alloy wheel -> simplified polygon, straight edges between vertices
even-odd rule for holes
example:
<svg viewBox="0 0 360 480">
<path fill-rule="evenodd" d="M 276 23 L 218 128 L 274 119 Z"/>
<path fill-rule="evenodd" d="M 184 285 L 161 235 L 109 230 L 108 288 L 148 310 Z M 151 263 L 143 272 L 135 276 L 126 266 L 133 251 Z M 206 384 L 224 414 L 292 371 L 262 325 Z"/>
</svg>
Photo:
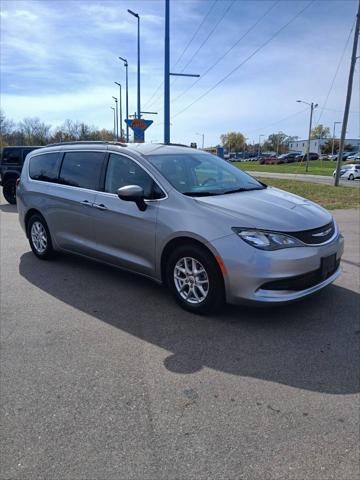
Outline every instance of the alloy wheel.
<svg viewBox="0 0 360 480">
<path fill-rule="evenodd" d="M 174 270 L 174 280 L 177 291 L 182 298 L 187 302 L 191 304 L 200 304 L 207 298 L 209 291 L 209 277 L 203 265 L 197 260 L 191 257 L 182 257 L 176 264 Z"/>
<path fill-rule="evenodd" d="M 44 254 L 47 248 L 48 244 L 47 234 L 45 229 L 41 222 L 37 221 L 36 221 L 32 224 L 31 229 L 31 238 L 33 245 L 35 249 L 38 254 Z"/>
</svg>

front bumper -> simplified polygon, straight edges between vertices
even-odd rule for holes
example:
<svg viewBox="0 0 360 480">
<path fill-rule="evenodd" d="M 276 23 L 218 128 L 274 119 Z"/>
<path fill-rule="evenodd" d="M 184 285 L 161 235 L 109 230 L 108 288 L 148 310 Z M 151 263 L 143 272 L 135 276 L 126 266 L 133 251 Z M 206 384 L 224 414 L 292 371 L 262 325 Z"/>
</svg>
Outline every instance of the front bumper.
<svg viewBox="0 0 360 480">
<path fill-rule="evenodd" d="M 332 283 L 342 273 L 339 264 L 344 248 L 344 241 L 342 235 L 337 231 L 332 241 L 322 245 L 310 245 L 273 251 L 262 251 L 247 244 L 236 235 L 232 235 L 218 240 L 211 244 L 221 258 L 225 268 L 224 278 L 227 302 L 234 304 L 249 302 L 271 304 L 291 302 L 310 295 Z M 328 278 L 320 280 L 316 284 L 297 290 L 293 288 L 294 277 L 305 276 L 321 268 L 321 259 L 335 254 L 337 263 L 336 270 L 332 272 Z M 263 286 L 271 282 L 280 282 L 285 286 L 287 278 L 292 288 L 272 290 Z"/>
</svg>

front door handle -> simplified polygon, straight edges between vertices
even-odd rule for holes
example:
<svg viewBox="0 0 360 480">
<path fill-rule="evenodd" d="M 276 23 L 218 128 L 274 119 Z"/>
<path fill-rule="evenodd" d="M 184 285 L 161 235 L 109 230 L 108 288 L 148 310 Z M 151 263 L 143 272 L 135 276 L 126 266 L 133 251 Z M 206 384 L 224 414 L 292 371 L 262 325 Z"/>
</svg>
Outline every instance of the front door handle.
<svg viewBox="0 0 360 480">
<path fill-rule="evenodd" d="M 91 202 L 87 200 L 84 200 L 80 202 L 82 204 L 80 205 L 88 206 L 92 206 L 92 203 Z"/>
<path fill-rule="evenodd" d="M 108 208 L 103 204 L 93 204 L 93 207 L 98 209 L 101 210 L 107 210 Z"/>
</svg>

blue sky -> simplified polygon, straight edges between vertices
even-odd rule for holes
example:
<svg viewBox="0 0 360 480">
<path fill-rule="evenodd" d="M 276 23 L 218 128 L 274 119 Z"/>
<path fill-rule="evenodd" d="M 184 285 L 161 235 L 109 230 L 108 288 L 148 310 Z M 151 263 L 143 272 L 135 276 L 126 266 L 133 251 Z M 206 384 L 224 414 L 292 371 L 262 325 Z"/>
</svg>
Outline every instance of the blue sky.
<svg viewBox="0 0 360 480">
<path fill-rule="evenodd" d="M 199 134 L 205 133 L 205 145 L 218 144 L 220 134 L 232 130 L 242 131 L 250 141 L 258 141 L 259 136 L 282 130 L 288 134 L 306 138 L 309 112 L 305 105 L 296 103 L 297 98 L 319 103 L 314 120 L 332 127 L 334 121 L 342 120 L 352 42 L 351 36 L 329 97 L 328 92 L 355 18 L 357 0 L 279 0 L 171 0 L 171 62 L 175 70 L 203 75 L 210 66 L 219 60 L 218 64 L 190 88 L 195 79 L 178 77 L 171 85 L 172 142 L 202 141 Z M 1 0 L 1 107 L 7 116 L 16 120 L 35 115 L 56 126 L 69 118 L 112 129 L 112 96 L 119 93 L 114 81 L 125 83 L 125 71 L 117 56 L 125 56 L 129 62 L 130 112 L 136 110 L 136 19 L 126 12 L 129 7 L 141 15 L 141 54 L 142 110 L 159 111 L 147 133 L 147 141 L 163 141 L 163 118 L 162 87 L 154 94 L 163 80 L 164 34 L 164 0 L 158 0 L 50 0 Z M 360 63 L 356 68 L 353 95 L 347 137 L 360 137 Z M 198 101 L 196 100 L 245 60 L 242 66 L 217 87 Z M 271 40 L 272 36 L 308 5 L 307 9 Z M 202 22 L 201 27 L 186 51 L 184 49 Z M 228 55 L 223 54 L 238 42 Z"/>
</svg>

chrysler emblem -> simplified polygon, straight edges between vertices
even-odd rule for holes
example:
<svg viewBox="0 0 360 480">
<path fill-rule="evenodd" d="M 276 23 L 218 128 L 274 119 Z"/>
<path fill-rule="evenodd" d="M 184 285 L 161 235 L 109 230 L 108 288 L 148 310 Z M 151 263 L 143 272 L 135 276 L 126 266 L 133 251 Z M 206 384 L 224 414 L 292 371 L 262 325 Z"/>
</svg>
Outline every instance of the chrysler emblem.
<svg viewBox="0 0 360 480">
<path fill-rule="evenodd" d="M 328 229 L 318 233 L 314 234 L 311 235 L 314 237 L 323 237 L 327 235 L 331 232 L 332 228 L 331 227 L 329 228 Z"/>
</svg>

